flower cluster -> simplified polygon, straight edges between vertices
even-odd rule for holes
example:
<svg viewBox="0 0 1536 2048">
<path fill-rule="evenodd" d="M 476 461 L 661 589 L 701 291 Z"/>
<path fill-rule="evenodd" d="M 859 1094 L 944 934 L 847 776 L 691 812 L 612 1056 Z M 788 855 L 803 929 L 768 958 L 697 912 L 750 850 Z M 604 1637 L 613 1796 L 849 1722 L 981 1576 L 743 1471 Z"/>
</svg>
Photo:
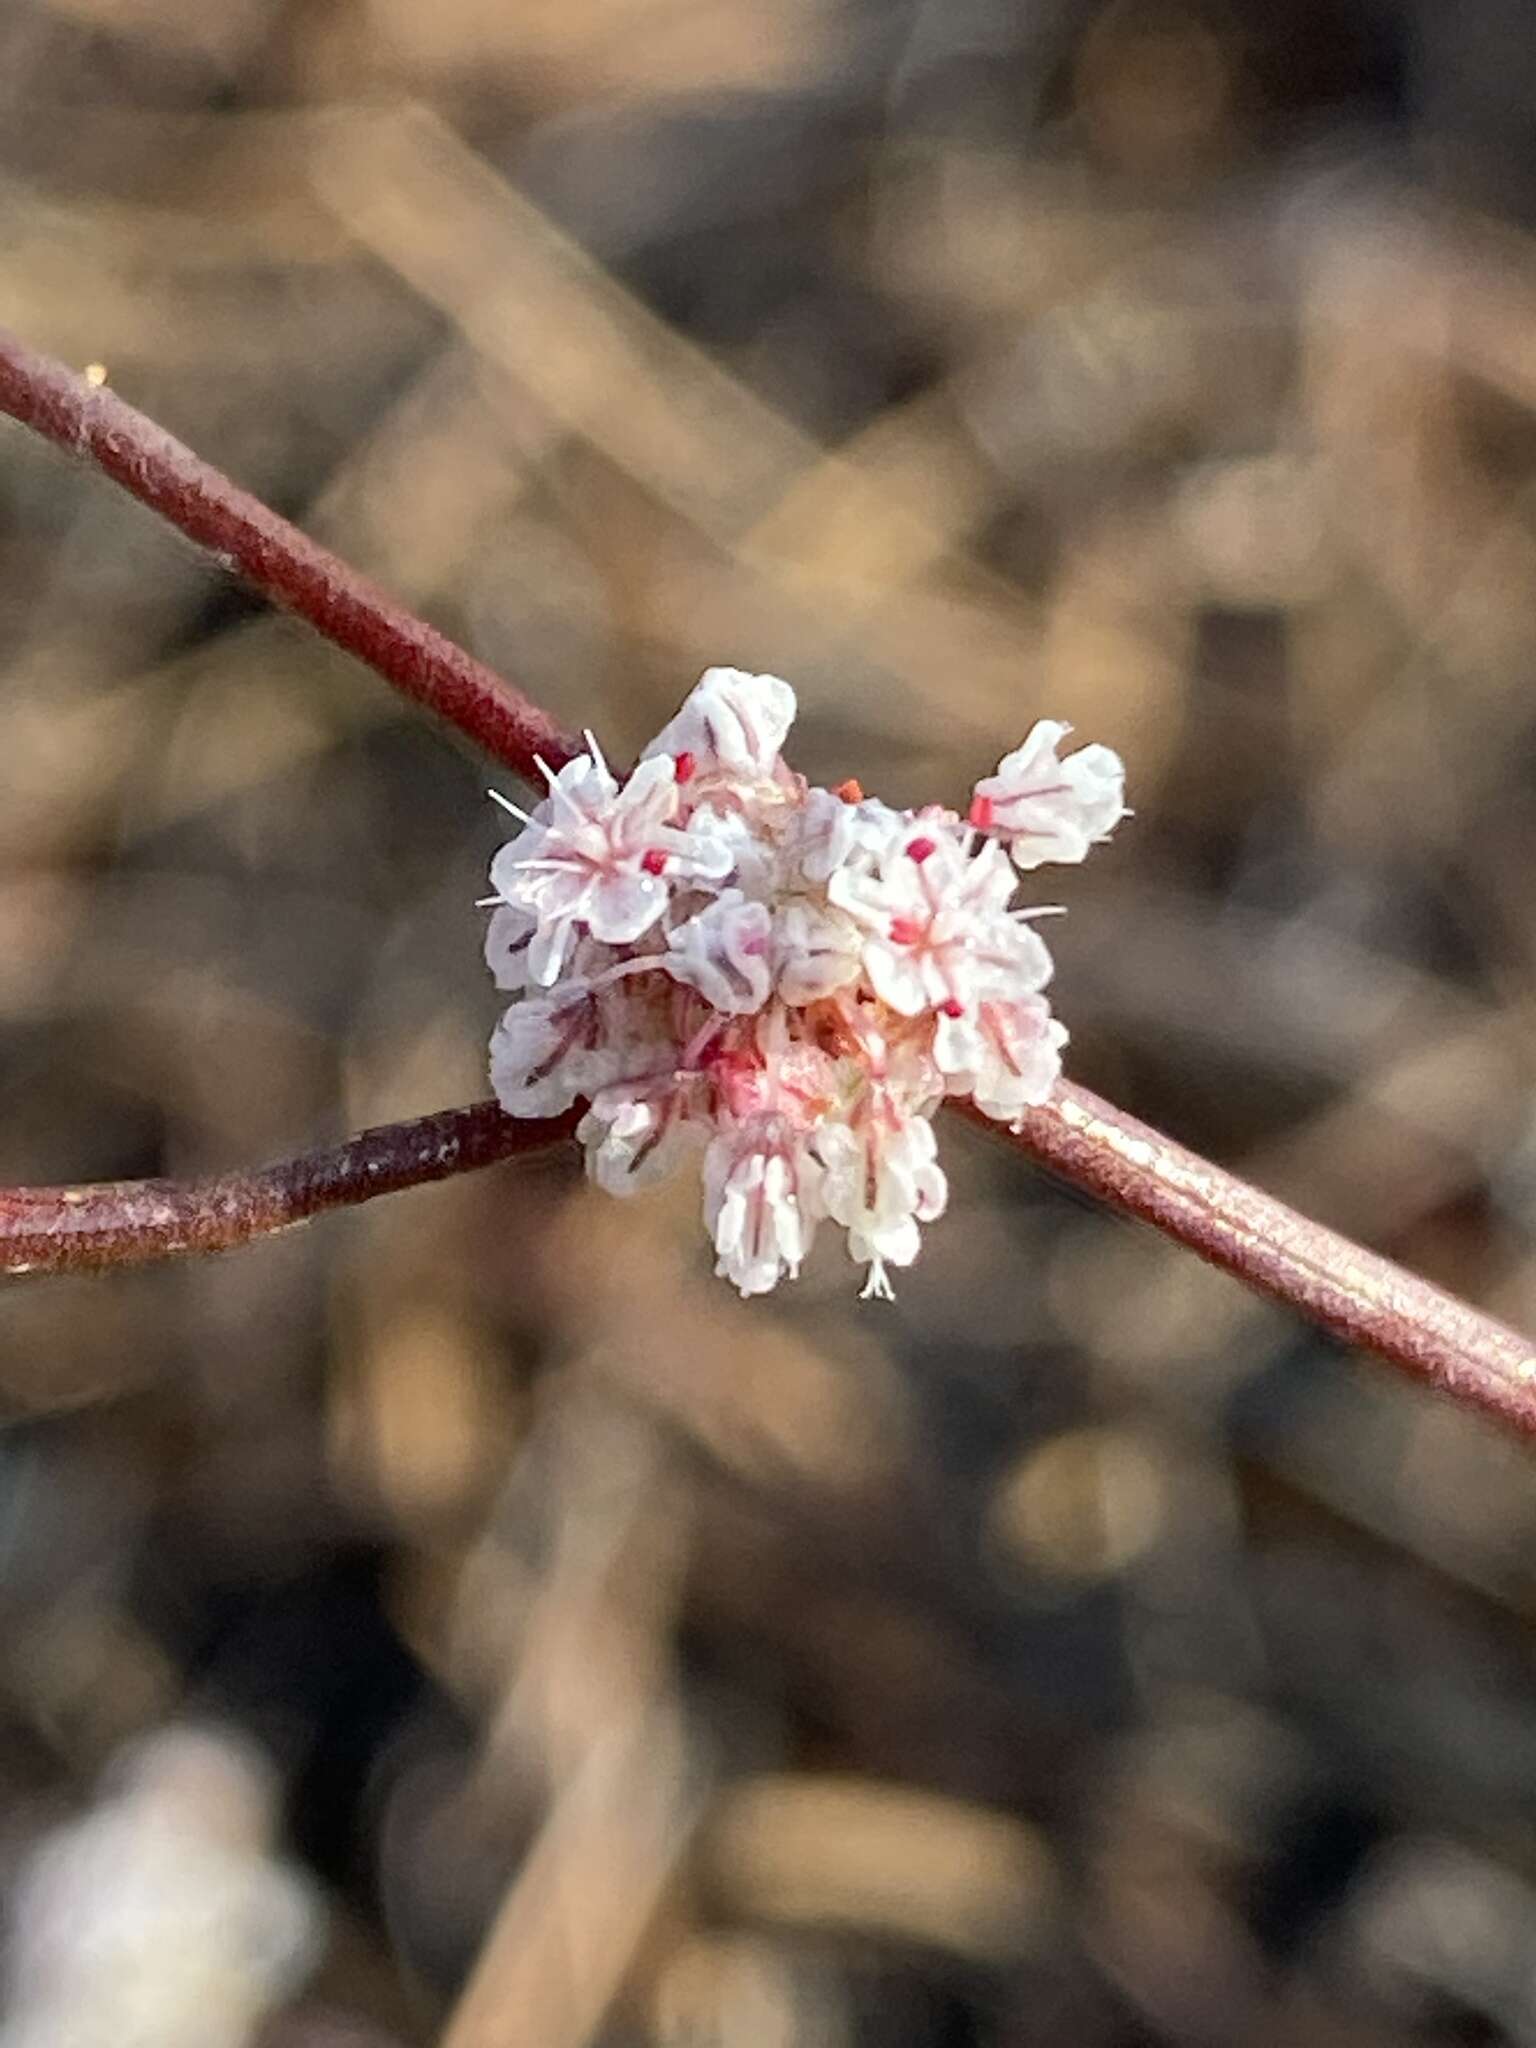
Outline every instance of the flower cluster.
<svg viewBox="0 0 1536 2048">
<path fill-rule="evenodd" d="M 586 1100 L 580 1131 L 591 1175 L 608 1191 L 625 1194 L 654 1182 L 690 1151 L 701 1151 L 705 1214 L 721 1273 L 746 1296 L 797 1272 L 821 1220 L 843 1227 L 853 1260 L 870 1268 L 864 1294 L 890 1296 L 887 1269 L 912 1263 L 923 1225 L 946 1206 L 931 1117 L 946 1095 L 970 1095 L 986 1114 L 1010 1122 L 1051 1092 L 1066 1037 L 1044 998 L 1053 963 L 1026 910 L 1010 908 L 1018 869 L 1079 861 L 1124 815 L 1122 763 L 1102 745 L 1061 755 L 1068 727 L 1044 721 L 976 787 L 967 819 L 939 806 L 899 812 L 847 783 L 835 791 L 808 785 L 780 756 L 796 709 L 793 690 L 778 678 L 716 667 L 706 674 L 627 779 L 615 776 L 596 745 L 547 778 L 549 791 L 531 814 L 512 809 L 524 828 L 494 858 L 487 958 L 499 987 L 514 996 L 491 1041 L 492 1083 L 510 1115 L 547 1116 Z"/>
</svg>

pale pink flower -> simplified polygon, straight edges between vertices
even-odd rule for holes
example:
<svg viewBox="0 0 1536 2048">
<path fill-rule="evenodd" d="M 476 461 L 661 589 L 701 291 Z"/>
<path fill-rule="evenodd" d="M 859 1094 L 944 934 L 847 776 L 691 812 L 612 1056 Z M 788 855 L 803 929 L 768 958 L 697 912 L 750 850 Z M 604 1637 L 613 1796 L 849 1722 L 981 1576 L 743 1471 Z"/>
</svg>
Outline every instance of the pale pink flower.
<svg viewBox="0 0 1536 2048">
<path fill-rule="evenodd" d="M 923 1114 L 903 1114 L 886 1090 L 875 1090 L 855 1123 L 829 1123 L 818 1132 L 816 1146 L 826 1171 L 821 1193 L 828 1214 L 847 1229 L 850 1257 L 871 1267 L 864 1291 L 866 1297 L 892 1298 L 886 1266 L 910 1266 L 920 1248 L 920 1224 L 938 1218 L 947 1203 L 947 1182 L 936 1162 L 936 1140 L 931 1122 Z"/>
<path fill-rule="evenodd" d="M 690 1117 L 690 1107 L 697 1104 L 697 1089 L 692 1076 L 670 1067 L 656 1073 L 623 1079 L 597 1091 L 577 1133 L 585 1148 L 590 1176 L 608 1193 L 624 1196 L 650 1187 L 669 1175 L 689 1151 L 701 1147 L 707 1134 L 706 1126 Z"/>
<path fill-rule="evenodd" d="M 1004 851 L 990 840 L 973 853 L 964 840 L 933 825 L 905 823 L 889 837 L 873 872 L 841 870 L 830 878 L 829 897 L 865 927 L 864 966 L 875 994 L 902 1015 L 916 1016 L 928 1010 L 950 1019 L 971 1015 L 981 998 L 1001 988 L 1038 990 L 1052 971 L 1048 950 L 1030 926 L 1006 908 L 1015 884 Z"/>
<path fill-rule="evenodd" d="M 775 991 L 792 1009 L 822 1000 L 857 980 L 861 969 L 862 936 L 856 922 L 847 915 L 807 897 L 792 897 L 775 911 L 772 922 L 771 947 Z"/>
<path fill-rule="evenodd" d="M 727 889 L 668 934 L 667 972 L 698 991 L 715 1010 L 727 1015 L 759 1011 L 768 999 L 772 984 L 770 948 L 773 915 L 764 903 L 747 899 L 738 889 Z"/>
<path fill-rule="evenodd" d="M 808 788 L 786 831 L 785 857 L 807 883 L 824 885 L 837 870 L 868 866 L 903 822 L 901 815 L 879 800 L 863 797 L 851 801 L 825 788 Z"/>
<path fill-rule="evenodd" d="M 507 1008 L 491 1040 L 491 1080 L 501 1105 L 511 1115 L 542 1117 L 558 1114 L 611 1077 L 611 1057 L 598 1050 L 597 1005 L 588 992 L 557 989 L 551 993 L 528 996 Z"/>
<path fill-rule="evenodd" d="M 770 901 L 778 891 L 782 863 L 779 845 L 764 829 L 761 819 L 745 807 L 721 808 L 706 795 L 692 810 L 689 820 L 689 835 L 699 848 L 708 843 L 708 859 L 718 868 L 721 884 L 763 901 Z"/>
<path fill-rule="evenodd" d="M 675 880 L 706 880 L 725 871 L 715 843 L 696 839 L 674 825 L 678 806 L 674 761 L 665 756 L 643 762 L 621 786 L 598 755 L 576 757 L 549 779 L 549 792 L 519 836 L 502 848 L 492 865 L 491 880 L 500 900 L 537 920 L 528 948 L 529 980 L 547 988 L 559 980 L 572 939 L 581 928 L 603 944 L 620 945 L 636 941 L 664 914 Z"/>
<path fill-rule="evenodd" d="M 645 750 L 646 758 L 666 756 L 687 764 L 689 774 L 706 779 L 721 776 L 750 785 L 771 779 L 797 710 L 793 688 L 780 678 L 727 667 L 707 668 L 673 719 Z"/>
<path fill-rule="evenodd" d="M 1036 993 L 1015 998 L 982 1001 L 974 1018 L 941 1024 L 936 1035 L 935 1061 L 945 1075 L 947 1092 L 969 1094 L 984 1113 L 1002 1122 L 1012 1123 L 1024 1109 L 1047 1102 L 1061 1072 L 1061 1049 L 1069 1039 L 1066 1029 L 1052 1016 L 1047 1001 Z M 946 1045 L 938 1043 L 947 1029 L 953 1034 Z"/>
<path fill-rule="evenodd" d="M 822 1166 L 808 1148 L 805 1134 L 782 1117 L 767 1116 L 721 1131 L 711 1142 L 704 1158 L 704 1217 L 717 1253 L 716 1273 L 730 1280 L 744 1296 L 770 1291 L 782 1275 L 797 1276 L 823 1212 L 821 1201 Z"/>
<path fill-rule="evenodd" d="M 1016 866 L 1026 870 L 1048 863 L 1080 864 L 1093 844 L 1105 840 L 1125 813 L 1123 766 L 1119 756 L 1103 745 L 1089 745 L 1062 759 L 1058 750 L 1072 728 L 1062 722 L 1039 721 L 1019 748 L 1002 758 L 995 773 L 977 783 L 969 818 L 972 824 L 1006 842 Z"/>
</svg>

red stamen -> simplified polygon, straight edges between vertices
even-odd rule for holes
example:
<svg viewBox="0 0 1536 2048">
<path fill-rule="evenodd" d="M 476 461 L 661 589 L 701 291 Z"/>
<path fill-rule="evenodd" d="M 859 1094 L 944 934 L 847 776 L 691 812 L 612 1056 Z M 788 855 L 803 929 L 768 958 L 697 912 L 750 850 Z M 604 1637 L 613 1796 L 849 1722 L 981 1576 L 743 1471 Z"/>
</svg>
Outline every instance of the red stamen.
<svg viewBox="0 0 1536 2048">
<path fill-rule="evenodd" d="M 965 1006 L 957 997 L 950 997 L 938 1006 L 941 1014 L 949 1019 L 958 1019 L 965 1014 Z"/>
<path fill-rule="evenodd" d="M 915 862 L 920 864 L 928 859 L 936 850 L 937 842 L 931 838 L 919 837 L 910 842 L 906 849 L 908 856 Z"/>
<path fill-rule="evenodd" d="M 978 794 L 973 798 L 968 815 L 969 823 L 974 827 L 983 831 L 991 829 L 994 822 L 995 812 L 994 800 Z"/>
<path fill-rule="evenodd" d="M 680 752 L 674 757 L 675 779 L 678 784 L 684 784 L 692 778 L 696 769 L 696 760 L 693 753 L 685 750 Z"/>
<path fill-rule="evenodd" d="M 863 800 L 864 793 L 860 784 L 855 778 L 849 778 L 837 786 L 832 792 L 845 803 L 856 804 Z"/>
<path fill-rule="evenodd" d="M 905 916 L 895 916 L 890 920 L 889 936 L 892 943 L 902 946 L 914 946 L 921 940 L 923 928 L 917 919 Z"/>
<path fill-rule="evenodd" d="M 647 850 L 642 857 L 641 866 L 646 873 L 653 876 L 660 876 L 665 871 L 666 855 L 661 849 L 653 848 Z"/>
</svg>

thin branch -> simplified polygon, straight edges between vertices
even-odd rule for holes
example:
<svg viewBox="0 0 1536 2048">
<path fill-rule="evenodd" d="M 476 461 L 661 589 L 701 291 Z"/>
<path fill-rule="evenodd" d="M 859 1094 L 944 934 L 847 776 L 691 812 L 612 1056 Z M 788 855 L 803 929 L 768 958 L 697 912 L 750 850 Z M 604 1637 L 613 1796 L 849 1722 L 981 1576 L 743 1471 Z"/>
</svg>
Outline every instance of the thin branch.
<svg viewBox="0 0 1536 2048">
<path fill-rule="evenodd" d="M 548 1120 L 520 1120 L 506 1116 L 495 1102 L 483 1102 L 361 1132 L 350 1140 L 269 1166 L 190 1182 L 155 1180 L 0 1190 L 0 1271 L 13 1276 L 137 1265 L 187 1254 L 221 1251 L 279 1232 L 326 1210 L 359 1204 L 373 1197 L 440 1180 L 554 1145 L 574 1134 L 576 1114 Z"/>
<path fill-rule="evenodd" d="M 1012 1141 L 1040 1164 L 1101 1201 L 1137 1217 L 1348 1342 L 1363 1345 L 1464 1405 L 1536 1434 L 1536 1348 L 1516 1332 L 1295 1212 L 1087 1092 L 1066 1084 L 1046 1107 L 1028 1113 Z M 83 456 L 229 566 L 525 777 L 540 753 L 554 765 L 580 750 L 552 719 L 498 676 L 216 472 L 135 409 L 0 331 L 0 409 L 66 449 Z M 361 1134 L 346 1144 L 263 1170 L 195 1184 L 154 1183 L 0 1191 L 0 1270 L 25 1271 L 122 1264 L 239 1244 L 327 1209 L 456 1173 L 550 1142 L 571 1129 L 571 1119 L 538 1125 L 506 1118 L 492 1103 Z"/>
<path fill-rule="evenodd" d="M 537 781 L 536 755 L 558 766 L 582 748 L 551 716 L 486 666 L 232 482 L 123 400 L 0 329 L 0 410 L 75 455 L 86 457 L 118 484 L 261 591 L 474 740 L 493 758 L 525 778 Z"/>
<path fill-rule="evenodd" d="M 967 1103 L 959 1106 L 971 1121 L 1010 1140 L 1038 1164 L 1096 1198 L 1147 1223 L 1263 1294 L 1278 1300 L 1349 1344 L 1359 1345 L 1470 1408 L 1536 1435 L 1536 1344 L 1423 1279 L 1290 1208 L 1081 1087 L 1063 1082 L 1047 1106 L 1025 1112 L 1020 1131 L 1008 1133 Z"/>
</svg>

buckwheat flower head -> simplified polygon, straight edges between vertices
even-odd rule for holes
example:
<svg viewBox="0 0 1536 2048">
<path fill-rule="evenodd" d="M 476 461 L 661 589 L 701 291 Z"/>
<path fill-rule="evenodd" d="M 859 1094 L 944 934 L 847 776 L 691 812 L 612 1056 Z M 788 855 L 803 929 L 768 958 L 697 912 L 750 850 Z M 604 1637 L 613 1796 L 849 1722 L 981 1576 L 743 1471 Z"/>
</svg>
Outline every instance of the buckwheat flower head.
<svg viewBox="0 0 1536 2048">
<path fill-rule="evenodd" d="M 546 777 L 549 790 L 530 814 L 507 803 L 523 828 L 494 858 L 486 963 L 510 1002 L 491 1040 L 492 1085 L 509 1115 L 544 1116 L 587 1102 L 579 1132 L 592 1178 L 615 1195 L 646 1187 L 689 1157 L 701 1158 L 704 1218 L 720 1274 L 749 1296 L 797 1274 L 821 1223 L 838 1226 L 872 1296 L 890 1297 L 889 1269 L 908 1266 L 948 1198 L 931 1119 L 946 1095 L 969 1095 L 986 1114 L 1013 1123 L 1054 1089 L 1067 1036 L 1045 997 L 1053 962 L 1028 910 L 1013 905 L 1018 870 L 1081 861 L 1125 814 L 1121 760 L 1102 745 L 1062 754 L 1069 727 L 1044 720 L 975 789 L 967 817 L 938 805 L 899 811 L 848 783 L 833 791 L 808 785 L 781 757 L 796 709 L 791 686 L 774 677 L 710 668 L 628 777 L 615 776 L 588 734 L 589 751 Z"/>
</svg>

